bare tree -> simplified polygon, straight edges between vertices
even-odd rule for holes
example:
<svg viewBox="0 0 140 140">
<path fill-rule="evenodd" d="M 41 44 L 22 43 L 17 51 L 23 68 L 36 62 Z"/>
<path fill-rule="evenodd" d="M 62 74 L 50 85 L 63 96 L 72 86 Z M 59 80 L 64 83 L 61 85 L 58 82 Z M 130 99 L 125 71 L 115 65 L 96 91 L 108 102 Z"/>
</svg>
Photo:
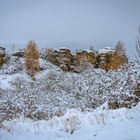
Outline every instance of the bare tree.
<svg viewBox="0 0 140 140">
<path fill-rule="evenodd" d="M 139 25 L 138 31 L 138 35 L 136 41 L 136 49 L 138 58 L 140 58 L 140 27 Z"/>
</svg>

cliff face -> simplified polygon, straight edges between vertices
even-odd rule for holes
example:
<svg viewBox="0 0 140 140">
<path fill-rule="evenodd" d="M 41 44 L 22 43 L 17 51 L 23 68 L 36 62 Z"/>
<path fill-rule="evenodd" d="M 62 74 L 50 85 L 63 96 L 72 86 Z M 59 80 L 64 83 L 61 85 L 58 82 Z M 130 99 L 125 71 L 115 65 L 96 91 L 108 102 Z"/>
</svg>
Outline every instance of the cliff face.
<svg viewBox="0 0 140 140">
<path fill-rule="evenodd" d="M 64 49 L 54 50 L 48 50 L 47 54 L 46 55 L 46 59 L 54 64 L 58 65 L 61 69 L 65 71 L 80 72 L 81 67 L 84 68 L 90 65 L 94 66 L 96 68 L 101 68 L 107 71 L 111 68 L 110 65 L 110 63 L 114 52 L 113 48 L 110 52 L 109 48 L 107 52 L 107 49 L 104 49 L 104 52 L 103 50 L 98 52 L 88 50 L 84 50 L 78 51 L 74 54 L 72 54 L 71 50 L 70 50 L 66 48 L 62 48 Z"/>
</svg>

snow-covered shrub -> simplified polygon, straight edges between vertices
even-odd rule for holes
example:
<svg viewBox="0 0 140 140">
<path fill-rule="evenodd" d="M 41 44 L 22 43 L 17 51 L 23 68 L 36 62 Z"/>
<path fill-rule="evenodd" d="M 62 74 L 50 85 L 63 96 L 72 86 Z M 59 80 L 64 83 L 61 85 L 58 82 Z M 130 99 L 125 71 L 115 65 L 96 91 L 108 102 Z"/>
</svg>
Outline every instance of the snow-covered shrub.
<svg viewBox="0 0 140 140">
<path fill-rule="evenodd" d="M 140 101 L 140 83 L 137 83 L 135 87 L 134 88 L 134 94 Z"/>
<path fill-rule="evenodd" d="M 81 123 L 79 117 L 75 115 L 71 115 L 66 118 L 62 120 L 62 123 L 64 128 L 63 128 L 65 132 L 70 132 L 72 135 L 77 128 L 78 130 L 78 127 L 80 124 Z"/>
<path fill-rule="evenodd" d="M 44 60 L 46 59 L 46 49 L 45 48 L 41 48 L 43 49 L 39 50 L 40 58 Z"/>
<path fill-rule="evenodd" d="M 0 115 L 1 113 L 0 118 L 1 121 L 7 120 L 9 120 L 19 117 L 21 115 L 22 109 L 20 103 L 18 102 L 18 98 L 17 94 L 15 97 L 14 94 L 15 94 L 14 91 L 10 90 L 1 90 L 1 94 L 2 94 L 0 98 L 1 98 L 0 103 Z"/>
<path fill-rule="evenodd" d="M 27 83 L 27 80 L 23 79 L 25 78 L 21 76 L 19 77 L 19 76 L 13 79 L 9 82 L 11 86 L 12 86 L 14 90 L 19 91 L 23 90 L 25 87 Z"/>
<path fill-rule="evenodd" d="M 23 70 L 24 66 L 23 67 L 22 59 L 20 59 L 17 57 L 11 57 L 9 61 L 2 66 L 3 73 L 11 75 L 12 74 L 18 73 L 19 72 Z"/>
<path fill-rule="evenodd" d="M 108 103 L 109 109 L 116 109 L 124 107 L 127 108 L 131 108 L 137 105 L 137 104 L 139 100 L 133 95 L 119 94 L 118 96 L 117 94 L 113 96 L 112 94 L 112 96 L 109 100 Z"/>
</svg>

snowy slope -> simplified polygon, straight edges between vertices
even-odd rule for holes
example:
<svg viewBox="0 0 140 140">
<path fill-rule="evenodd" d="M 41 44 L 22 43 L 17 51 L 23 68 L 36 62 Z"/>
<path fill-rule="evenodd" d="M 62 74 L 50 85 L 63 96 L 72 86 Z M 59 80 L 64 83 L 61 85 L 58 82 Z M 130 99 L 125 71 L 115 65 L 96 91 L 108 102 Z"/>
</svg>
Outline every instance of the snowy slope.
<svg viewBox="0 0 140 140">
<path fill-rule="evenodd" d="M 3 129 L 0 129 L 0 139 L 3 140 L 26 140 L 24 139 L 33 140 L 39 140 L 37 139 L 44 140 L 80 140 L 104 140 L 102 139 L 111 140 L 139 140 L 140 136 L 139 129 L 140 131 L 140 104 L 139 104 L 135 107 L 131 109 L 126 109 L 124 108 L 116 110 L 108 110 L 107 106 L 106 104 L 91 112 L 81 112 L 77 110 L 69 110 L 64 116 L 60 117 L 55 117 L 48 121 L 35 121 L 24 119 L 23 118 L 11 121 L 5 121 L 3 124 Z M 73 132 L 73 134 L 70 133 Z"/>
<path fill-rule="evenodd" d="M 72 109 L 78 109 L 82 111 L 89 110 L 89 111 L 96 108 L 100 106 L 109 100 L 113 95 L 117 96 L 117 99 L 121 102 L 123 101 L 120 96 L 124 97 L 133 95 L 133 89 L 137 82 L 139 78 L 140 74 L 140 64 L 135 62 L 131 63 L 127 66 L 126 70 L 122 71 L 111 71 L 107 73 L 103 70 L 99 69 L 95 69 L 91 67 L 84 71 L 78 74 L 76 73 L 70 73 L 64 72 L 56 66 L 44 60 L 40 59 L 40 66 L 44 69 L 40 72 L 36 73 L 35 79 L 37 80 L 33 81 L 28 74 L 27 76 L 24 66 L 24 62 L 23 59 L 19 59 L 12 57 L 8 63 L 4 64 L 0 72 L 0 105 L 1 107 L 0 112 L 2 120 L 6 120 L 4 119 L 7 118 L 7 114 L 14 118 L 18 118 L 22 115 L 29 117 L 33 119 L 46 119 L 51 118 L 54 116 L 60 116 L 64 114 L 67 110 Z"/>
<path fill-rule="evenodd" d="M 140 82 L 140 63 L 136 61 L 131 62 L 126 66 L 124 70 L 114 71 L 110 71 L 107 73 L 103 70 L 99 69 L 95 69 L 92 67 L 88 68 L 84 71 L 78 74 L 74 73 L 63 72 L 60 68 L 44 60 L 40 59 L 40 65 L 43 70 L 35 74 L 35 82 L 30 76 L 26 74 L 26 70 L 24 64 L 24 60 L 13 57 L 5 64 L 4 64 L 0 70 L 0 140 L 22 140 L 26 139 L 33 140 L 39 139 L 44 140 L 48 139 L 51 140 L 61 140 L 65 139 L 78 140 L 78 139 L 85 140 L 100 140 L 104 139 L 111 140 L 139 140 L 140 136 L 139 129 L 140 131 L 140 104 L 130 109 L 123 108 L 115 110 L 108 110 L 108 102 L 114 95 L 117 97 L 117 101 L 121 102 L 125 101 L 126 97 L 130 97 L 133 96 L 133 90 L 136 84 Z M 123 95 L 124 101 L 120 95 Z"/>
</svg>

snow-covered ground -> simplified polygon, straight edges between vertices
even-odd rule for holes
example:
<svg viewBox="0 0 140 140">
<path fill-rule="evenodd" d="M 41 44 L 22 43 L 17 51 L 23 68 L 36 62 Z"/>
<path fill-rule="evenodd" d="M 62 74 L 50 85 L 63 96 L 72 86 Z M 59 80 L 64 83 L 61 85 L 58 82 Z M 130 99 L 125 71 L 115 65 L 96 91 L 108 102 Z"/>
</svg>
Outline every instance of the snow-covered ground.
<svg viewBox="0 0 140 140">
<path fill-rule="evenodd" d="M 44 69 L 35 75 L 35 81 L 30 76 L 26 74 L 26 70 L 24 66 L 24 60 L 12 56 L 9 61 L 1 67 L 0 72 L 0 140 L 39 140 L 37 139 L 46 140 L 93 140 L 101 140 L 105 139 L 110 140 L 139 140 L 140 136 L 140 103 L 133 107 L 133 103 L 130 109 L 122 108 L 114 110 L 110 110 L 108 107 L 108 101 L 116 95 L 115 101 L 120 103 L 124 102 L 128 102 L 127 97 L 133 96 L 136 84 L 140 82 L 140 63 L 136 61 L 131 62 L 126 66 L 124 70 L 116 71 L 110 71 L 107 73 L 103 70 L 91 67 L 80 73 L 70 73 L 64 72 L 58 67 L 45 60 L 40 59 L 40 66 Z"/>
<path fill-rule="evenodd" d="M 77 110 L 69 110 L 64 116 L 60 117 L 55 117 L 48 121 L 42 120 L 44 121 L 35 121 L 29 120 L 22 118 L 11 121 L 7 121 L 3 122 L 3 128 L 0 129 L 0 139 L 3 140 L 27 140 L 25 139 L 32 140 L 86 140 L 104 140 L 102 139 L 109 140 L 139 140 L 140 136 L 140 104 L 139 104 L 135 107 L 131 109 L 127 109 L 123 108 L 115 110 L 108 110 L 107 105 L 105 104 L 103 105 L 92 112 L 81 112 Z"/>
</svg>

